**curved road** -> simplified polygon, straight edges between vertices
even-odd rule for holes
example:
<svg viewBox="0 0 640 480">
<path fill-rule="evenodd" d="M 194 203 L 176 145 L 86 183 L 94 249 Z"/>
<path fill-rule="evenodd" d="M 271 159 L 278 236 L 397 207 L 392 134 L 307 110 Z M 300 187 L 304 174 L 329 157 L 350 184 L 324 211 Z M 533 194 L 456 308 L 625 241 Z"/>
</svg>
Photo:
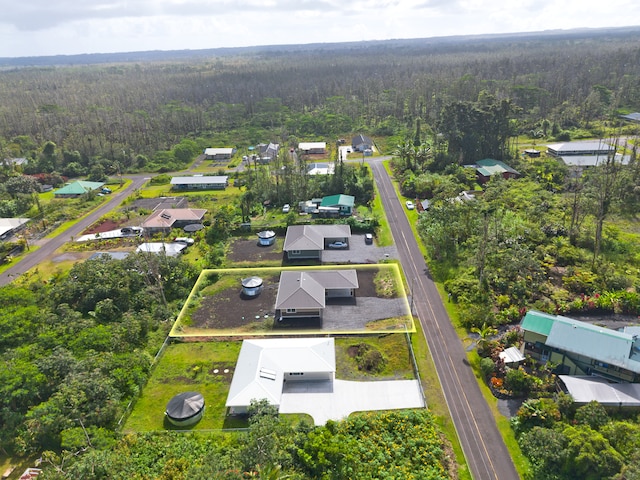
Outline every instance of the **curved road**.
<svg viewBox="0 0 640 480">
<path fill-rule="evenodd" d="M 498 430 L 493 416 L 480 390 L 466 356 L 462 343 L 454 330 L 418 245 L 404 211 L 404 205 L 397 196 L 388 174 L 380 161 L 369 161 L 377 184 L 403 268 L 407 279 L 413 287 L 414 306 L 432 355 L 445 398 L 472 476 L 476 480 L 514 480 L 519 478 L 508 451 Z"/>
<path fill-rule="evenodd" d="M 33 251 L 24 256 L 21 260 L 11 267 L 0 274 L 0 286 L 8 284 L 15 278 L 26 272 L 39 264 L 48 258 L 59 248 L 73 237 L 77 237 L 88 227 L 104 215 L 116 208 L 135 190 L 140 188 L 150 177 L 136 176 L 131 178 L 133 182 L 124 189 L 115 193 L 110 196 L 109 200 L 91 212 L 67 230 L 52 238 L 44 240 L 39 249 Z"/>
</svg>

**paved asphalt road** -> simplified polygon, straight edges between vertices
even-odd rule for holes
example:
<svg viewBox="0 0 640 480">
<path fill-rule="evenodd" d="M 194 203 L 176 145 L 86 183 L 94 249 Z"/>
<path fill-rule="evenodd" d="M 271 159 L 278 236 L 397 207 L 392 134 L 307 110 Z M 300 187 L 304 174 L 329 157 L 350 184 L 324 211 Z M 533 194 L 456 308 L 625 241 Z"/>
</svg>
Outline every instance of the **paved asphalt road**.
<svg viewBox="0 0 640 480">
<path fill-rule="evenodd" d="M 119 206 L 133 191 L 140 188 L 148 179 L 148 177 L 139 176 L 131 177 L 132 183 L 123 190 L 115 193 L 110 196 L 109 200 L 93 211 L 74 225 L 54 238 L 46 239 L 37 250 L 35 250 L 25 256 L 17 263 L 0 274 L 0 286 L 8 284 L 15 278 L 36 266 L 48 258 L 59 248 L 65 243 L 71 240 L 71 237 L 77 237 L 89 226 L 103 216 Z"/>
<path fill-rule="evenodd" d="M 471 473 L 475 480 L 514 480 L 519 478 L 502 438 L 497 429 L 494 418 L 480 391 L 471 368 L 468 364 L 463 346 L 452 325 L 430 274 L 404 211 L 404 202 L 399 199 L 393 188 L 390 178 L 379 160 L 369 159 L 371 165 L 405 274 L 415 299 L 414 307 L 430 349 L 441 385 Z"/>
</svg>

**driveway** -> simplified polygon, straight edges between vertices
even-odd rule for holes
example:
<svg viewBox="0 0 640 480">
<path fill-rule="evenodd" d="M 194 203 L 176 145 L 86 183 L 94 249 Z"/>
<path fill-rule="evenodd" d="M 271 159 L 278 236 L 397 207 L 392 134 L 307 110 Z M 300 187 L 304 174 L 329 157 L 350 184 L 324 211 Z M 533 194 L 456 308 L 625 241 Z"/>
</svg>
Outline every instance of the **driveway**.
<svg viewBox="0 0 640 480">
<path fill-rule="evenodd" d="M 379 247 L 374 244 L 370 245 L 365 244 L 364 239 L 364 234 L 352 234 L 349 243 L 349 249 L 339 250 L 325 249 L 322 253 L 322 263 L 357 264 L 365 264 L 378 263 L 382 260 L 390 258 L 398 259 L 398 253 L 395 246 L 383 247 Z"/>
<path fill-rule="evenodd" d="M 356 305 L 339 305 L 329 304 L 323 311 L 322 332 L 363 332 L 366 328 L 367 323 L 374 321 L 397 317 L 406 317 L 410 316 L 409 305 L 406 298 L 398 298 L 356 297 Z M 407 325 L 407 329 L 411 329 L 412 325 Z M 399 329 L 404 329 L 401 325 Z"/>
<path fill-rule="evenodd" d="M 323 425 L 329 420 L 340 420 L 346 418 L 352 413 L 362 411 L 389 410 L 426 407 L 419 380 L 365 381 L 361 382 L 341 380 L 337 380 L 322 382 L 289 382 L 285 383 L 280 405 L 279 413 L 303 413 L 312 415 L 315 425 Z"/>
</svg>

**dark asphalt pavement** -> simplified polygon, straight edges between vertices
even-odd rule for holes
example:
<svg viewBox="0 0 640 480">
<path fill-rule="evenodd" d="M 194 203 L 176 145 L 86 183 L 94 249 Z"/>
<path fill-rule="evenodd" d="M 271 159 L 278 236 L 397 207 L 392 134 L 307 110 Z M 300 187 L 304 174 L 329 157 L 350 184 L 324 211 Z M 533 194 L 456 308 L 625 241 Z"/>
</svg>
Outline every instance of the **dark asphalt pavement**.
<svg viewBox="0 0 640 480">
<path fill-rule="evenodd" d="M 413 286 L 414 307 L 430 349 L 447 404 L 471 473 L 475 480 L 513 480 L 519 478 L 509 453 L 498 430 L 493 416 L 480 390 L 472 370 L 468 364 L 463 345 L 451 323 L 436 287 L 431 277 L 404 210 L 404 201 L 399 200 L 389 177 L 380 160 L 371 159 L 370 162 L 389 222 L 402 266 L 409 284 Z"/>
<path fill-rule="evenodd" d="M 67 230 L 52 238 L 45 240 L 38 249 L 32 251 L 22 258 L 14 265 L 0 274 L 0 286 L 6 285 L 24 273 L 38 265 L 49 257 L 59 248 L 65 243 L 71 241 L 71 237 L 78 237 L 84 230 L 95 222 L 100 218 L 119 206 L 133 191 L 140 188 L 148 179 L 148 177 L 138 176 L 131 177 L 132 181 L 126 188 L 111 195 L 109 200 L 91 212 Z"/>
</svg>

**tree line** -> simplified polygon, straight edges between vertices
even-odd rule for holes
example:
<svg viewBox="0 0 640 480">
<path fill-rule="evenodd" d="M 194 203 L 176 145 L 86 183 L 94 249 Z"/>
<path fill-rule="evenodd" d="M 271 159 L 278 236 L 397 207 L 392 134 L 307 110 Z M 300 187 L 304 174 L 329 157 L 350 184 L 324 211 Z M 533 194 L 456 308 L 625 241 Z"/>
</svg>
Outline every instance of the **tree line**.
<svg viewBox="0 0 640 480">
<path fill-rule="evenodd" d="M 170 63 L 151 63 L 15 69 L 0 71 L 0 145 L 4 157 L 35 156 L 49 140 L 58 146 L 56 172 L 71 163 L 82 166 L 86 175 L 94 163 L 119 161 L 128 170 L 182 165 L 176 146 L 190 137 L 191 158 L 202 147 L 227 145 L 244 146 L 272 140 L 289 146 L 300 139 L 331 138 L 355 131 L 381 136 L 398 135 L 412 129 L 417 117 L 432 126 L 442 119 L 441 128 L 451 128 L 449 140 L 456 142 L 455 130 L 448 115 L 458 102 L 475 102 L 484 91 L 500 100 L 509 99 L 514 109 L 512 133 L 551 132 L 556 135 L 577 127 L 593 127 L 592 123 L 619 109 L 637 108 L 640 103 L 640 51 L 636 30 L 596 35 L 513 38 L 501 41 L 477 39 L 443 44 L 412 42 L 408 46 L 382 43 L 356 49 L 295 51 L 287 54 L 249 52 L 233 57 L 187 59 Z M 50 170 L 52 166 L 40 165 L 42 171 Z"/>
</svg>

